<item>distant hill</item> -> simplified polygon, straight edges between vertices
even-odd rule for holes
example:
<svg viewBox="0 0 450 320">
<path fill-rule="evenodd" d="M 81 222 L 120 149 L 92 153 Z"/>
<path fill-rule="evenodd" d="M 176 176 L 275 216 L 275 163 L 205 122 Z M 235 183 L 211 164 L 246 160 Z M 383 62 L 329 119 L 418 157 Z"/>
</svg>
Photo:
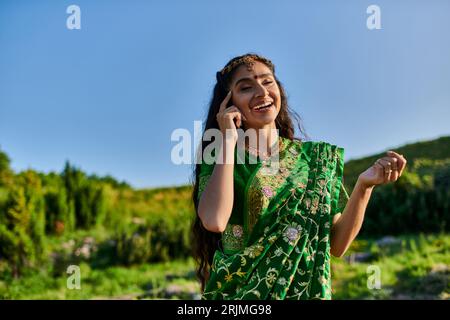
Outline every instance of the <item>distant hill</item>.
<svg viewBox="0 0 450 320">
<path fill-rule="evenodd" d="M 432 160 L 445 160 L 450 159 L 450 136 L 445 136 L 434 140 L 425 141 L 409 144 L 391 149 L 386 149 L 386 151 L 393 150 L 405 156 L 408 162 L 407 168 L 412 168 L 417 160 L 429 159 Z M 371 166 L 377 159 L 386 155 L 385 152 L 382 152 L 366 157 L 349 161 L 345 163 L 344 176 L 345 184 L 351 188 L 355 184 L 359 174 Z"/>
</svg>

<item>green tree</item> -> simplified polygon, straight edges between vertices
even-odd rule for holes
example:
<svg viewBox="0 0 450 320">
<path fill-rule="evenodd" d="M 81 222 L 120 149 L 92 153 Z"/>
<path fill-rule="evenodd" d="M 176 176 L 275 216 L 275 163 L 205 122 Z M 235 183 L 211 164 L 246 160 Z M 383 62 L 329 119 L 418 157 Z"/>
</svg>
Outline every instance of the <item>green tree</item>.
<svg viewBox="0 0 450 320">
<path fill-rule="evenodd" d="M 0 226 L 0 255 L 8 262 L 12 269 L 14 276 L 18 277 L 23 269 L 34 265 L 36 256 L 36 248 L 28 232 L 30 227 L 31 215 L 23 187 L 15 187 L 12 191 L 7 205 L 7 209 L 1 217 Z"/>
<path fill-rule="evenodd" d="M 6 153 L 4 153 L 0 148 L 0 188 L 3 187 L 11 186 L 13 183 L 13 173 L 10 167 L 10 160 Z"/>
</svg>

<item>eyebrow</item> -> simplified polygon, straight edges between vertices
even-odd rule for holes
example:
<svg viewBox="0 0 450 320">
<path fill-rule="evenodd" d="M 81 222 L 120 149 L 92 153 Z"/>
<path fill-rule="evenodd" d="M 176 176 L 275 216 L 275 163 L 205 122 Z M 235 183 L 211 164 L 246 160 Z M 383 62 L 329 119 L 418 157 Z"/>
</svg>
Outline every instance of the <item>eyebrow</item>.
<svg viewBox="0 0 450 320">
<path fill-rule="evenodd" d="M 240 82 L 247 81 L 252 81 L 253 79 L 249 77 L 246 77 L 242 78 L 236 81 L 235 86 L 237 86 Z M 267 73 L 263 74 L 257 75 L 253 78 L 262 78 L 269 77 L 269 76 L 273 77 L 272 73 Z"/>
</svg>

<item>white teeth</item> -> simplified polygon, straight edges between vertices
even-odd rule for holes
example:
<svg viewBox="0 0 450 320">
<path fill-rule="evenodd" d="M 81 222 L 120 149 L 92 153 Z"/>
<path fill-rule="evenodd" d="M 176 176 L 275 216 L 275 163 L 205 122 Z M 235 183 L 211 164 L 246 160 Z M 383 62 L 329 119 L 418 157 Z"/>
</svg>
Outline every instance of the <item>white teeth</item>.
<svg viewBox="0 0 450 320">
<path fill-rule="evenodd" d="M 273 103 L 271 102 L 267 102 L 267 103 L 260 105 L 259 105 L 253 108 L 257 110 L 263 108 L 263 107 L 267 107 L 271 105 Z"/>
</svg>

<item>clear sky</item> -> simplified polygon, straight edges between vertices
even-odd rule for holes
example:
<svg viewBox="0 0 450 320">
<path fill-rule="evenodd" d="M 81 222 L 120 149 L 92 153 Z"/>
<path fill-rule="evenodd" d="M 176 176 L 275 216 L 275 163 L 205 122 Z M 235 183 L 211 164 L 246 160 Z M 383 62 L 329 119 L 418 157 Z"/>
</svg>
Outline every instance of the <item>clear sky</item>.
<svg viewBox="0 0 450 320">
<path fill-rule="evenodd" d="M 302 116 L 306 130 L 312 140 L 324 140 L 344 147 L 346 160 L 386 150 L 403 144 L 450 134 L 450 1 L 364 1 L 269 1 L 255 0 L 237 1 L 184 0 L 124 1 L 60 0 L 36 1 L 0 0 L 0 148 L 10 156 L 15 171 L 31 168 L 45 172 L 62 170 L 66 159 L 90 174 L 111 175 L 136 187 L 172 186 L 188 183 L 191 175 L 191 165 L 173 165 L 170 156 L 175 143 L 170 140 L 173 129 L 185 128 L 193 132 L 194 120 L 203 120 L 215 80 L 215 73 L 233 56 L 253 51 L 266 56 L 275 62 L 277 74 L 287 90 L 290 106 Z M 66 26 L 67 6 L 77 4 L 81 10 L 81 30 L 69 30 Z M 368 30 L 366 8 L 373 3 L 381 8 L 381 30 Z"/>
</svg>

